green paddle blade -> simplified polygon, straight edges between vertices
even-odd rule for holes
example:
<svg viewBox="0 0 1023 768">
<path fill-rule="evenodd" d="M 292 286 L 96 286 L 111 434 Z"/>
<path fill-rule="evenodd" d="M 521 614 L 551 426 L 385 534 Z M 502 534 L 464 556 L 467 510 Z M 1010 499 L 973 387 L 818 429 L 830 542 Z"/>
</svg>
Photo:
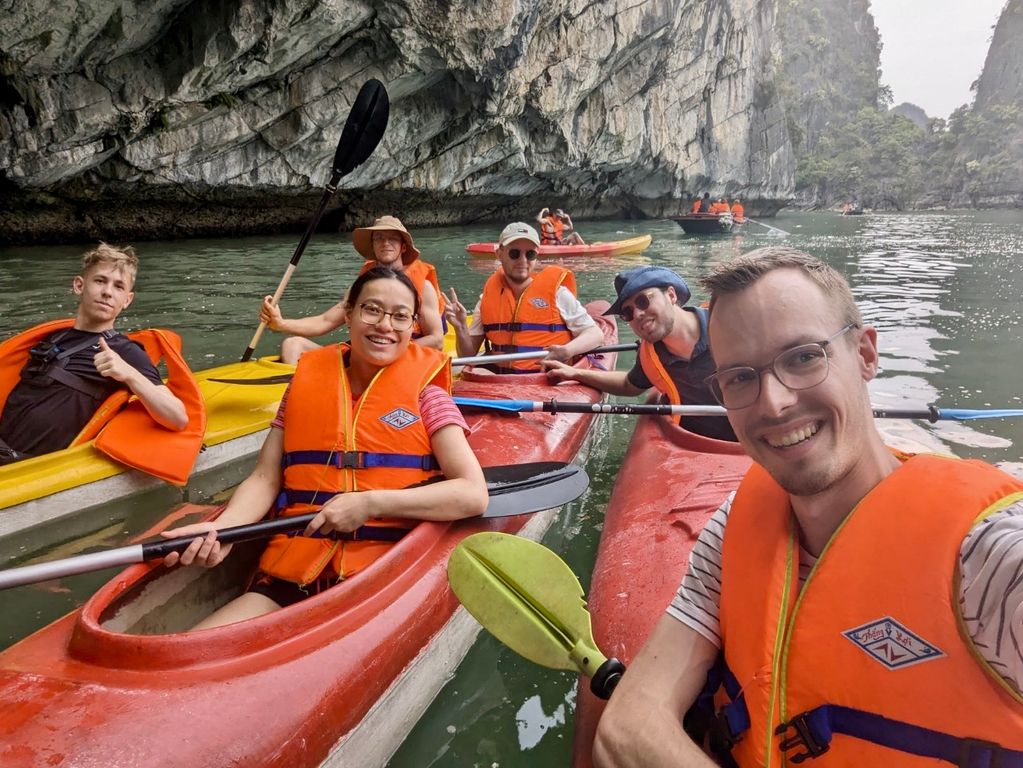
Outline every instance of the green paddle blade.
<svg viewBox="0 0 1023 768">
<path fill-rule="evenodd" d="M 580 583 L 569 567 L 552 551 L 530 540 L 498 532 L 481 532 L 465 538 L 453 551 L 448 563 L 448 580 L 453 591 L 469 612 L 500 641 L 530 661 L 549 668 L 577 671 L 591 677 L 606 660 L 595 645 Z"/>
</svg>

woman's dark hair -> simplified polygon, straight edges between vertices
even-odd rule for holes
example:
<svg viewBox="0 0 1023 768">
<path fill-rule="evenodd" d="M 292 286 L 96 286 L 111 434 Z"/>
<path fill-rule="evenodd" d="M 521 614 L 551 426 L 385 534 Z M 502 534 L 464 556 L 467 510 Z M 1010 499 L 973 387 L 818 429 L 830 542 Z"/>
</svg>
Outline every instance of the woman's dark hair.
<svg viewBox="0 0 1023 768">
<path fill-rule="evenodd" d="M 357 304 L 361 291 L 366 284 L 375 280 L 384 279 L 393 279 L 406 286 L 411 292 L 413 296 L 413 314 L 418 316 L 420 309 L 420 297 L 414 284 L 406 274 L 385 266 L 375 266 L 359 276 L 352 285 L 348 293 L 348 306 L 353 308 Z"/>
</svg>

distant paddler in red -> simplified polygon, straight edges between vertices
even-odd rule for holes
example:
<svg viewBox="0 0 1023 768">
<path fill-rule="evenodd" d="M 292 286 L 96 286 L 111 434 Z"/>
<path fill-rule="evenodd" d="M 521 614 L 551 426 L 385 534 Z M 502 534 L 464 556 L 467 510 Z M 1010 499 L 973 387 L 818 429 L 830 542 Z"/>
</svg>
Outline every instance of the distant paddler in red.
<svg viewBox="0 0 1023 768">
<path fill-rule="evenodd" d="M 349 291 L 346 308 L 351 342 L 312 350 L 302 356 L 251 475 L 240 485 L 219 519 L 166 532 L 165 537 L 197 534 L 197 538 L 179 557 L 182 565 L 217 566 L 232 548 L 216 540 L 216 529 L 258 521 L 269 508 L 284 516 L 319 512 L 301 535 L 273 537 L 260 559 L 260 572 L 250 590 L 207 617 L 197 628 L 217 626 L 268 613 L 317 593 L 364 570 L 419 520 L 452 520 L 481 514 L 489 501 L 481 468 L 467 441 L 468 427 L 450 397 L 451 373 L 449 358 L 441 352 L 409 342 L 420 304 L 416 288 L 404 273 L 376 266 L 359 277 Z M 341 540 L 324 535 L 366 532 L 365 540 Z M 174 553 L 165 560 L 171 566 L 179 560 Z"/>
<path fill-rule="evenodd" d="M 475 321 L 469 326 L 467 310 L 452 288 L 446 314 L 448 322 L 455 328 L 459 356 L 474 356 L 485 341 L 489 355 L 548 350 L 548 359 L 566 362 L 603 344 L 603 333 L 576 297 L 575 278 L 571 271 L 558 266 L 541 266 L 538 257 L 540 238 L 535 229 L 528 224 L 517 222 L 504 227 L 497 244 L 497 255 L 501 266 L 486 282 L 483 293 L 472 314 Z M 532 359 L 485 367 L 493 372 L 506 373 L 539 372 L 539 361 Z"/>
<path fill-rule="evenodd" d="M 420 252 L 415 246 L 411 235 L 399 219 L 392 215 L 377 218 L 372 225 L 354 230 L 352 237 L 355 250 L 367 259 L 360 273 L 364 273 L 374 266 L 385 266 L 405 273 L 415 285 L 420 297 L 422 307 L 413 330 L 413 339 L 420 345 L 442 350 L 444 331 L 441 319 L 444 306 L 444 300 L 434 267 L 420 259 Z M 320 315 L 294 319 L 284 319 L 278 306 L 273 305 L 271 296 L 266 296 L 261 307 L 260 319 L 275 331 L 292 335 L 281 344 L 281 361 L 293 365 L 302 353 L 320 346 L 309 338 L 325 335 L 346 324 L 347 296 Z"/>
<path fill-rule="evenodd" d="M 737 196 L 733 201 L 731 207 L 731 213 L 735 224 L 741 224 L 745 222 L 745 211 L 740 199 Z"/>
<path fill-rule="evenodd" d="M 542 245 L 585 245 L 585 241 L 580 234 L 574 231 L 574 224 L 570 215 L 560 208 L 554 210 L 544 207 L 537 216 L 536 220 L 540 226 L 541 241 Z"/>
<path fill-rule="evenodd" d="M 577 368 L 555 361 L 544 361 L 542 365 L 551 379 L 575 381 L 614 395 L 633 397 L 653 389 L 663 394 L 669 403 L 675 405 L 712 405 L 717 403 L 705 379 L 716 370 L 707 335 L 707 309 L 686 305 L 690 298 L 690 289 L 682 277 L 667 268 L 656 266 L 639 266 L 622 272 L 615 277 L 616 300 L 605 314 L 618 314 L 627 322 L 641 341 L 635 365 L 628 371 L 607 371 Z M 736 440 L 726 417 L 695 417 L 684 421 L 686 430 L 718 439 Z"/>
</svg>

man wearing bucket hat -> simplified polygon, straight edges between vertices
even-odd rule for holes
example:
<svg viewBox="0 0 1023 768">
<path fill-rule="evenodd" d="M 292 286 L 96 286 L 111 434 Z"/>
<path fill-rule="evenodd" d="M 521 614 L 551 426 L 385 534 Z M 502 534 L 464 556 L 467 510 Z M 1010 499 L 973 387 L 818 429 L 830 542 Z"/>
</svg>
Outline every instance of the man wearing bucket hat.
<svg viewBox="0 0 1023 768">
<path fill-rule="evenodd" d="M 490 353 L 498 354 L 547 350 L 549 359 L 567 361 L 599 346 L 603 340 L 602 332 L 575 296 L 575 279 L 571 271 L 557 266 L 538 267 L 539 236 L 534 228 L 522 221 L 507 225 L 499 236 L 496 253 L 501 266 L 488 280 L 472 316 L 478 320 L 470 326 L 467 321 L 468 313 L 452 288 L 446 315 L 447 320 L 455 328 L 459 356 L 474 356 L 485 339 Z M 515 361 L 490 369 L 502 373 L 529 373 L 539 371 L 536 359 Z"/>
<path fill-rule="evenodd" d="M 605 314 L 621 314 L 641 341 L 636 363 L 630 371 L 579 370 L 551 361 L 543 361 L 549 377 L 556 380 L 573 380 L 615 395 L 634 396 L 654 387 L 664 395 L 671 404 L 705 405 L 718 404 L 704 379 L 715 372 L 715 364 L 709 348 L 707 332 L 707 312 L 704 308 L 684 306 L 691 296 L 687 283 L 675 272 L 660 266 L 640 266 L 619 273 L 614 280 L 617 298 Z M 685 427 L 692 432 L 717 439 L 736 440 L 726 417 L 693 417 L 685 420 Z"/>
<path fill-rule="evenodd" d="M 413 340 L 422 345 L 442 350 L 444 331 L 441 319 L 444 306 L 444 301 L 434 266 L 422 261 L 411 235 L 397 217 L 386 215 L 376 219 L 371 226 L 354 229 L 352 239 L 356 251 L 367 259 L 359 274 L 375 266 L 386 266 L 406 274 L 412 281 L 419 293 L 421 305 L 413 330 Z M 346 297 L 320 315 L 296 319 L 285 319 L 270 296 L 265 297 L 261 310 L 261 319 L 275 331 L 291 334 L 282 344 L 281 361 L 294 364 L 302 353 L 320 346 L 308 338 L 325 335 L 347 323 Z"/>
</svg>

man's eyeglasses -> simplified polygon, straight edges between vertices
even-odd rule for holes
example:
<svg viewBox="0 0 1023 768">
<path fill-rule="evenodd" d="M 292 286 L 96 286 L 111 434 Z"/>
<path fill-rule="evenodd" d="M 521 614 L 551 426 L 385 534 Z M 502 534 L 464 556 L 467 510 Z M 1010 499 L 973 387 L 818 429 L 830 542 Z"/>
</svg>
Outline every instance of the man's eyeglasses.
<svg viewBox="0 0 1023 768">
<path fill-rule="evenodd" d="M 359 304 L 361 320 L 370 325 L 376 325 L 382 321 L 385 316 L 389 316 L 391 327 L 396 331 L 402 332 L 410 329 L 416 318 L 414 314 L 406 309 L 399 309 L 392 312 L 385 312 L 382 307 L 372 303 L 365 302 Z"/>
<path fill-rule="evenodd" d="M 535 261 L 539 253 L 535 250 L 524 251 L 520 249 L 510 249 L 508 252 L 509 257 L 513 260 L 517 260 L 524 255 L 527 261 Z"/>
<path fill-rule="evenodd" d="M 762 375 L 770 370 L 782 385 L 793 391 L 809 389 L 820 384 L 827 378 L 829 371 L 829 357 L 826 348 L 838 338 L 850 330 L 858 327 L 857 323 L 849 323 L 826 340 L 799 345 L 783 351 L 767 365 L 760 368 L 742 366 L 725 369 L 709 376 L 706 380 L 716 400 L 728 410 L 737 410 L 752 406 L 760 396 Z"/>
<path fill-rule="evenodd" d="M 627 307 L 623 307 L 620 314 L 623 319 L 627 322 L 631 322 L 634 318 L 636 311 L 645 311 L 650 308 L 651 300 L 650 296 L 645 293 L 639 293 L 633 300 L 632 304 Z"/>
</svg>

